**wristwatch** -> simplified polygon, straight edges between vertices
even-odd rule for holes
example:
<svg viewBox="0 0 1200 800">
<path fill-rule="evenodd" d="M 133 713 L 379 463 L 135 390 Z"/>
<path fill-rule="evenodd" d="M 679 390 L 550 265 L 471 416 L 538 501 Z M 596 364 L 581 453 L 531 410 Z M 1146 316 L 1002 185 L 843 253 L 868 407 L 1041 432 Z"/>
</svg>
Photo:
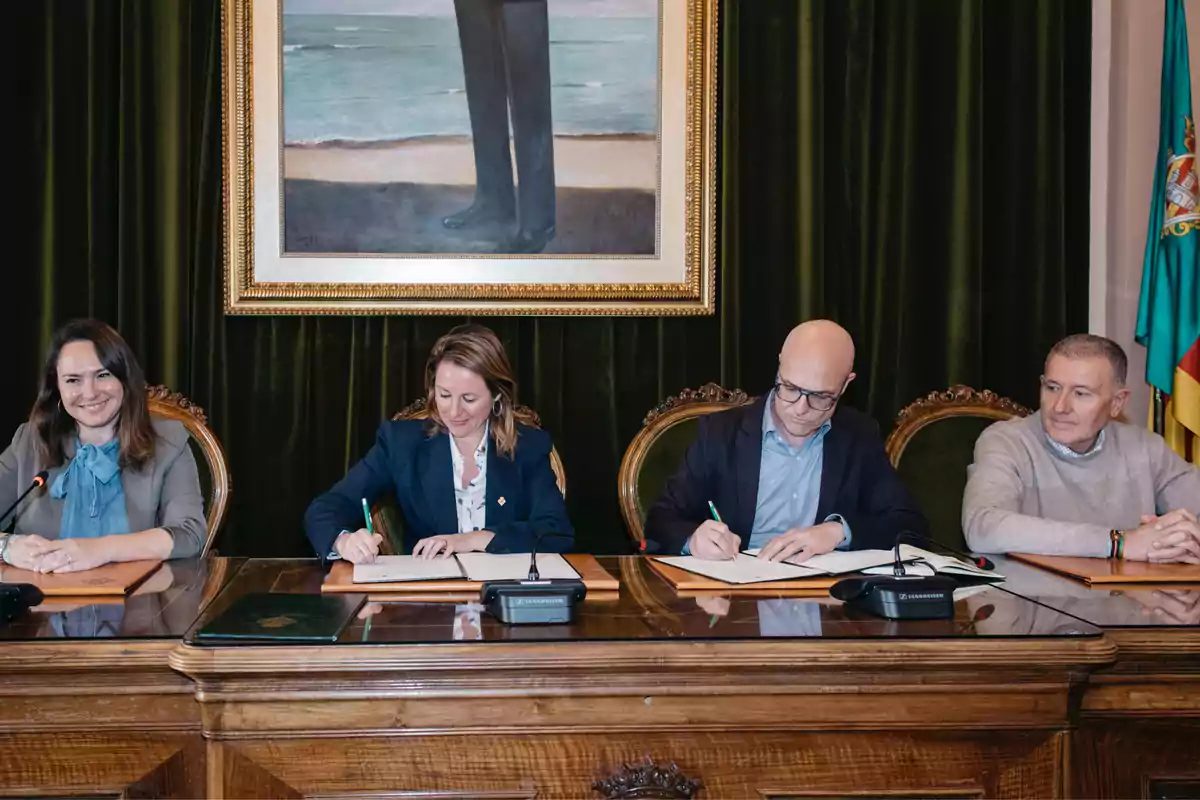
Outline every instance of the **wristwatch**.
<svg viewBox="0 0 1200 800">
<path fill-rule="evenodd" d="M 344 534 L 352 532 L 345 529 L 342 529 L 335 537 L 334 542 L 330 549 L 329 553 L 325 557 L 325 561 L 341 560 L 342 556 L 337 552 L 335 546 L 337 538 Z"/>
</svg>

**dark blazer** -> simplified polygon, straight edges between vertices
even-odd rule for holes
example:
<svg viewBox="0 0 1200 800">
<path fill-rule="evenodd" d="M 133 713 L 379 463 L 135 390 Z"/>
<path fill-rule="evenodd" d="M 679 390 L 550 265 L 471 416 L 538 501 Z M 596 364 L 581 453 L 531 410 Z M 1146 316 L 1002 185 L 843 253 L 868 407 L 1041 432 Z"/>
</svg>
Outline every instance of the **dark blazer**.
<svg viewBox="0 0 1200 800">
<path fill-rule="evenodd" d="M 762 424 L 767 395 L 752 404 L 701 417 L 696 439 L 690 446 L 681 466 L 647 514 L 646 535 L 659 546 L 661 552 L 678 553 L 699 524 L 710 517 L 707 501 L 711 500 L 730 529 L 741 537 L 743 547 L 748 547 L 756 509 L 762 447 Z M 890 464 L 873 418 L 841 405 L 831 419 L 831 427 L 825 437 L 816 522 L 834 513 L 842 516 L 852 531 L 851 549 L 885 549 L 893 547 L 898 533 L 908 530 L 927 536 L 927 523 Z"/>
<path fill-rule="evenodd" d="M 385 421 L 379 429 L 374 447 L 329 491 L 314 499 L 305 513 L 305 531 L 318 555 L 324 559 L 340 531 L 363 528 L 362 497 L 371 505 L 384 493 L 393 493 L 405 520 L 404 542 L 409 552 L 419 540 L 433 535 L 458 533 L 449 436 L 443 431 L 429 437 L 423 420 Z M 498 454 L 494 441 L 488 443 L 485 528 L 495 534 L 487 549 L 494 553 L 530 552 L 536 541 L 538 552 L 567 552 L 573 544 L 574 534 L 550 464 L 551 439 L 545 431 L 518 425 L 518 441 L 512 459 Z"/>
</svg>

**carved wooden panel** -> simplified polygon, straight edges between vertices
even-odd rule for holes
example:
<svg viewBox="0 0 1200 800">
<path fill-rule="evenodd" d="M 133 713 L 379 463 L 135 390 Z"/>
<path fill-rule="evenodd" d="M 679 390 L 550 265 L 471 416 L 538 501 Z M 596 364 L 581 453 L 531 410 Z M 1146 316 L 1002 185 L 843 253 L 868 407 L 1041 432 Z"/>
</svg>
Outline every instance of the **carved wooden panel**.
<svg viewBox="0 0 1200 800">
<path fill-rule="evenodd" d="M 1200 777 L 1191 779 L 1183 778 L 1158 778 L 1148 779 L 1146 783 L 1146 790 L 1142 796 L 1153 800 L 1194 800 L 1200 796 Z"/>
<path fill-rule="evenodd" d="M 1159 720 L 1086 720 L 1074 737 L 1072 749 L 1074 796 L 1079 797 L 1163 798 L 1200 797 L 1200 718 L 1169 717 Z"/>
<path fill-rule="evenodd" d="M 105 733 L 0 734 L 0 797 L 69 797 L 192 798 L 205 796 L 202 741 L 198 733 L 189 735 L 140 734 L 131 732 Z"/>
<path fill-rule="evenodd" d="M 592 798 L 621 797 L 674 798 L 679 794 L 606 794 L 615 784 L 604 784 L 632 764 L 676 765 L 685 786 L 696 785 L 693 798 L 823 797 L 1062 797 L 1061 735 L 1049 732 L 811 733 L 718 732 L 683 728 L 672 734 L 608 734 L 545 736 L 485 736 L 457 735 L 360 738 L 285 738 L 232 740 L 210 744 L 209 775 L 222 783 L 209 789 L 211 797 L 414 798 Z M 214 758 L 215 747 L 224 753 Z"/>
<path fill-rule="evenodd" d="M 606 800 L 621 800 L 625 798 L 653 798 L 657 800 L 690 800 L 697 796 L 703 785 L 699 779 L 687 778 L 675 763 L 657 763 L 649 758 L 638 764 L 624 764 L 610 775 L 594 782 L 593 789 L 603 795 Z"/>
</svg>

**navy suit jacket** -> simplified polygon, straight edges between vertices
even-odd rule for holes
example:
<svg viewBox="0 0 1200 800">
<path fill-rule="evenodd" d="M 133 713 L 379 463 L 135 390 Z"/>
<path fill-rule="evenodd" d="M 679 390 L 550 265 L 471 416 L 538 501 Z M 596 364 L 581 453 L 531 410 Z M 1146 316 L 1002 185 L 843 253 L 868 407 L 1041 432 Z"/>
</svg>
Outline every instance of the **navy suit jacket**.
<svg viewBox="0 0 1200 800">
<path fill-rule="evenodd" d="M 742 548 L 748 547 L 756 510 L 762 448 L 762 424 L 767 395 L 752 404 L 700 417 L 698 435 L 687 451 L 683 463 L 647 514 L 646 537 L 657 543 L 662 553 L 678 553 L 699 524 L 711 517 L 707 502 L 711 500 L 730 529 L 742 538 Z M 823 440 L 823 457 L 816 522 L 838 513 L 851 528 L 851 549 L 887 549 L 894 546 L 897 534 L 907 530 L 927 536 L 927 523 L 891 466 L 873 419 L 849 407 L 839 406 L 831 419 L 831 427 Z"/>
<path fill-rule="evenodd" d="M 375 445 L 332 489 L 313 500 L 305 515 L 306 533 L 318 555 L 324 560 L 341 530 L 356 530 L 364 526 L 362 499 L 373 505 L 378 497 L 392 492 L 405 520 L 404 542 L 409 553 L 418 540 L 434 535 L 458 533 L 449 435 L 441 431 L 429 437 L 424 420 L 385 421 L 379 428 Z M 568 552 L 573 544 L 574 533 L 550 463 L 551 438 L 545 431 L 518 425 L 518 441 L 512 458 L 498 454 L 494 441 L 489 443 L 487 459 L 485 529 L 495 534 L 486 551 L 495 553 L 530 552 L 536 541 L 538 552 Z"/>
</svg>

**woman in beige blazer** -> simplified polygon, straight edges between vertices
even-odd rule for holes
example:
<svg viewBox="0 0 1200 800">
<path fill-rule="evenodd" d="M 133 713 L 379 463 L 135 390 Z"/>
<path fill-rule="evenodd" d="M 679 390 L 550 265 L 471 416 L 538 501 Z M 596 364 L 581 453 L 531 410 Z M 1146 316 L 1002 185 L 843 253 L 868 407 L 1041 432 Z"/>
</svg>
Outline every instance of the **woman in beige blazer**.
<svg viewBox="0 0 1200 800">
<path fill-rule="evenodd" d="M 200 552 L 207 533 L 198 476 L 185 428 L 178 422 L 151 418 L 147 406 L 145 377 L 131 349 L 114 329 L 94 319 L 68 323 L 55 334 L 44 366 L 39 393 L 28 422 L 19 427 L 10 445 L 0 456 L 0 512 L 12 504 L 43 470 L 48 471 L 42 485 L 23 499 L 9 519 L 0 519 L 0 530 L 12 531 L 11 535 L 0 535 L 0 562 L 44 573 L 88 570 L 111 562 L 188 557 Z"/>
</svg>

